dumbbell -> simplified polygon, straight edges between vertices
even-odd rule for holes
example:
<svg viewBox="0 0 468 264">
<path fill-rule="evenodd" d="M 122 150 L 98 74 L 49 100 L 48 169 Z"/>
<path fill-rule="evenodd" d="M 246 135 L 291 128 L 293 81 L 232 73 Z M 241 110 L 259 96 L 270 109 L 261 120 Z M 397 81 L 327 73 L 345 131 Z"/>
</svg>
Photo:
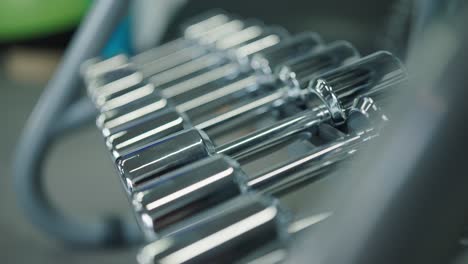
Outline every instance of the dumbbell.
<svg viewBox="0 0 468 264">
<path fill-rule="evenodd" d="M 363 118 L 369 122 L 359 124 L 348 134 L 337 132 L 332 142 L 315 148 L 311 152 L 296 159 L 253 176 L 248 177 L 235 160 L 223 155 L 215 155 L 177 170 L 158 179 L 150 181 L 136 189 L 133 198 L 133 205 L 137 213 L 137 217 L 145 234 L 151 238 L 174 228 L 181 220 L 195 217 L 202 212 L 225 202 L 235 197 L 250 191 L 279 195 L 287 193 L 306 184 L 321 178 L 341 161 L 348 159 L 363 145 L 378 134 L 380 125 L 387 119 L 376 106 L 371 98 L 366 97 L 357 99 L 349 111 L 350 119 Z M 316 135 L 320 126 L 315 126 L 306 132 Z"/>
<path fill-rule="evenodd" d="M 151 242 L 142 248 L 137 256 L 138 264 L 159 264 L 220 263 L 281 263 L 287 258 L 287 250 L 292 240 L 305 231 L 313 231 L 316 226 L 332 216 L 331 211 L 295 219 L 293 214 L 282 206 L 277 199 L 264 195 L 250 193 L 232 200 L 205 213 L 203 221 L 193 222 L 190 227 L 168 235 L 158 240 Z"/>
<path fill-rule="evenodd" d="M 281 145 L 318 124 L 326 122 L 341 124 L 345 115 L 345 111 L 357 96 L 377 96 L 406 78 L 406 74 L 399 60 L 388 52 L 379 52 L 322 75 L 313 80 L 307 89 L 302 90 L 297 98 L 301 100 L 309 110 L 265 128 L 229 143 L 216 147 L 201 129 L 191 129 L 180 132 L 150 144 L 141 149 L 117 159 L 116 165 L 126 188 L 129 193 L 137 186 L 148 180 L 159 177 L 164 174 L 180 167 L 215 154 L 224 154 L 240 160 L 247 160 L 254 157 L 266 149 L 270 149 Z M 291 100 L 284 96 L 284 91 L 274 93 L 279 95 L 276 99 L 271 101 L 269 105 L 274 106 L 286 99 Z"/>
<path fill-rule="evenodd" d="M 159 111 L 146 111 L 139 115 L 134 113 L 141 112 L 142 108 L 147 110 L 147 105 L 155 105 L 154 101 L 150 100 L 149 104 L 141 103 L 137 104 L 142 107 L 132 111 L 126 111 L 118 115 L 104 113 L 99 116 L 97 123 L 103 128 L 103 133 L 107 138 L 107 145 L 117 154 L 141 147 L 150 142 L 194 125 L 197 126 L 196 121 L 200 108 L 212 110 L 240 99 L 245 100 L 251 98 L 255 98 L 255 94 L 268 92 L 278 86 L 279 86 L 271 70 L 308 49 L 312 50 L 311 54 L 301 58 L 301 63 L 306 60 L 312 68 L 312 72 L 319 72 L 340 66 L 343 62 L 358 57 L 357 53 L 351 45 L 345 42 L 338 42 L 318 51 L 319 39 L 313 34 L 305 34 L 293 39 L 275 47 L 267 53 L 261 53 L 261 56 L 254 56 L 253 61 L 262 60 L 262 66 L 257 68 L 255 73 L 243 76 L 217 89 L 176 106 L 172 109 L 163 112 Z M 136 118 L 124 118 L 130 115 Z M 216 126 L 213 122 L 211 126 Z"/>
<path fill-rule="evenodd" d="M 177 59 L 179 57 L 179 61 L 184 56 L 196 54 L 200 45 L 206 44 L 227 35 L 239 31 L 244 27 L 243 22 L 221 10 L 211 10 L 201 15 L 188 20 L 182 27 L 182 36 L 174 40 L 136 55 L 130 58 L 122 54 L 103 60 L 96 58 L 87 61 L 82 67 L 82 74 L 86 82 L 88 83 L 104 74 L 129 65 L 130 64 L 138 68 L 142 68 L 147 65 L 158 59 L 167 58 Z"/>
<path fill-rule="evenodd" d="M 165 57 L 154 61 L 141 68 L 129 67 L 131 66 L 121 68 L 103 75 L 89 84 L 89 93 L 94 102 L 99 106 L 111 99 L 138 88 L 145 79 L 160 89 L 168 88 L 177 83 L 197 76 L 232 61 L 237 62 L 235 70 L 241 71 L 246 67 L 244 59 L 251 54 L 277 44 L 284 38 L 288 37 L 287 31 L 279 27 L 266 27 L 257 21 L 246 21 L 244 29 L 234 33 L 215 40 L 212 44 L 206 45 L 202 45 L 197 48 L 198 52 L 184 57 L 183 60 Z M 171 62 L 169 68 L 165 62 L 165 61 Z"/>
<path fill-rule="evenodd" d="M 290 47 L 297 51 L 303 50 L 302 48 L 296 49 L 295 41 L 291 41 L 294 45 L 281 45 L 265 54 L 260 54 L 251 60 L 257 73 L 234 82 L 220 88 L 211 93 L 195 98 L 162 113 L 159 112 L 142 119 L 138 125 L 131 124 L 130 128 L 125 130 L 113 129 L 114 133 L 106 132 L 106 126 L 110 123 L 104 123 L 104 134 L 108 135 L 106 143 L 116 158 L 141 148 L 148 144 L 178 131 L 192 127 L 209 131 L 224 126 L 241 118 L 248 119 L 249 114 L 255 116 L 262 113 L 266 108 L 270 109 L 269 105 L 283 96 L 284 91 L 290 91 L 299 88 L 291 83 L 286 85 L 272 76 L 273 68 L 282 63 L 295 66 L 295 76 L 302 81 L 329 70 L 340 66 L 344 63 L 353 59 L 357 59 L 359 55 L 355 49 L 348 42 L 337 42 L 326 47 L 315 49 L 291 61 L 287 62 L 289 58 L 288 54 L 297 54 L 302 52 L 291 52 Z M 207 107 L 207 104 L 214 104 L 213 108 L 219 105 L 225 105 L 239 97 L 251 100 L 235 110 L 219 114 L 201 122 L 197 122 L 197 106 Z M 319 44 L 313 41 L 313 35 L 308 36 L 311 49 Z M 253 95 L 259 92 L 267 95 L 257 96 Z M 301 36 L 298 43 L 304 43 Z M 283 90 L 278 93 L 273 92 L 279 89 Z M 124 122 L 124 126 L 130 126 Z"/>
</svg>

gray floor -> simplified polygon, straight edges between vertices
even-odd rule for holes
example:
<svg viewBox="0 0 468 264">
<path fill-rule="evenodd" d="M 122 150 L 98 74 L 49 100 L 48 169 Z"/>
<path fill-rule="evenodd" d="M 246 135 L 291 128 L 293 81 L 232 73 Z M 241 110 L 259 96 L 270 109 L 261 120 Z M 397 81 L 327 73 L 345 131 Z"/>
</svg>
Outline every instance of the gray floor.
<svg viewBox="0 0 468 264">
<path fill-rule="evenodd" d="M 0 77 L 0 216 L 0 263 L 135 263 L 135 250 L 124 250 L 101 252 L 86 252 L 67 249 L 55 241 L 49 239 L 32 227 L 17 206 L 15 194 L 12 188 L 11 160 L 15 144 L 19 133 L 41 90 L 39 87 L 17 84 Z M 103 145 L 96 129 L 89 127 L 61 141 L 54 149 L 48 161 L 46 185 L 57 205 L 70 213 L 91 219 L 102 212 L 128 214 L 127 203 L 115 177 Z"/>
</svg>

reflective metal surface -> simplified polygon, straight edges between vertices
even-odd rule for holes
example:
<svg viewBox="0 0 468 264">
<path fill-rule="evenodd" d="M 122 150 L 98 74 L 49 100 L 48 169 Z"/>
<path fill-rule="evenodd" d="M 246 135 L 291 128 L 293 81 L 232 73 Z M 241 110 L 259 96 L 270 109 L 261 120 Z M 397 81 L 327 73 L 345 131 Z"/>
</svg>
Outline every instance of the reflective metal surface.
<svg viewBox="0 0 468 264">
<path fill-rule="evenodd" d="M 133 204 L 137 210 L 138 217 L 146 220 L 141 222 L 145 228 L 158 234 L 166 228 L 182 220 L 198 214 L 218 204 L 222 201 L 227 201 L 244 193 L 247 189 L 246 184 L 247 178 L 239 167 L 236 162 L 225 157 L 219 156 L 215 156 L 175 171 L 155 181 L 146 183 L 143 188 L 137 189 L 133 199 Z M 152 190 L 156 187 L 157 191 Z"/>
<path fill-rule="evenodd" d="M 130 193 L 139 184 L 148 180 L 162 175 L 182 166 L 209 156 L 215 152 L 214 146 L 204 132 L 192 129 L 180 132 L 170 136 L 162 140 L 147 146 L 144 150 L 121 157 L 117 159 L 116 163 L 121 174 L 123 182 Z M 177 138 L 178 144 L 168 144 L 173 138 Z"/>
<path fill-rule="evenodd" d="M 136 150 L 140 149 L 153 142 L 155 138 L 163 138 L 175 133 L 191 128 L 191 125 L 186 117 L 178 112 L 173 110 L 168 110 L 163 113 L 157 114 L 157 118 L 152 118 L 140 125 L 132 126 L 131 129 L 124 130 L 117 133 L 112 134 L 106 138 L 106 144 L 112 151 L 113 156 L 116 158 L 127 155 Z"/>
<path fill-rule="evenodd" d="M 288 239 L 288 234 L 285 229 L 289 216 L 277 204 L 276 200 L 255 195 L 244 195 L 210 212 L 210 216 L 204 221 L 191 227 L 194 232 L 180 232 L 147 245 L 140 253 L 137 259 L 142 263 L 228 263 L 252 260 L 280 248 L 284 247 Z"/>
</svg>

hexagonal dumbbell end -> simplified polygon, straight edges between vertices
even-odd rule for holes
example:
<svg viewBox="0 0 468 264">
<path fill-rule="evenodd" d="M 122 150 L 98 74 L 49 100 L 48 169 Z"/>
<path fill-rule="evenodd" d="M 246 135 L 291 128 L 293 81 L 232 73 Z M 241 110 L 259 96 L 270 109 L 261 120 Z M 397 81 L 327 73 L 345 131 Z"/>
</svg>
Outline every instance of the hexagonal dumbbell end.
<svg viewBox="0 0 468 264">
<path fill-rule="evenodd" d="M 156 178 L 183 166 L 213 155 L 215 151 L 214 145 L 208 137 L 203 131 L 195 129 L 190 129 L 172 135 L 154 143 L 148 146 L 143 150 L 117 159 L 116 163 L 124 184 L 128 192 L 131 193 L 135 187 L 151 179 Z"/>
<path fill-rule="evenodd" d="M 149 234 L 160 234 L 165 230 L 175 225 L 182 220 L 191 217 L 240 195 L 247 191 L 247 177 L 236 162 L 230 159 L 225 156 L 217 155 L 189 165 L 166 175 L 158 179 L 151 181 L 136 189 L 133 198 L 133 204 L 137 211 L 142 224 L 142 228 Z"/>
</svg>

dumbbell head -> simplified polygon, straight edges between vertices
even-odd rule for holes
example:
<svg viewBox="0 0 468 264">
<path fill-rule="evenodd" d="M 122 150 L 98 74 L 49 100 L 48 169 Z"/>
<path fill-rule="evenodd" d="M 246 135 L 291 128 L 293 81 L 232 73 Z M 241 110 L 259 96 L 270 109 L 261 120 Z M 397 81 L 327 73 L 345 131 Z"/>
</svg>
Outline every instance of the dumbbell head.
<svg viewBox="0 0 468 264">
<path fill-rule="evenodd" d="M 251 64 L 252 69 L 261 75 L 272 76 L 279 65 L 289 60 L 311 51 L 318 47 L 322 44 L 322 40 L 320 36 L 316 33 L 306 32 L 293 37 L 276 46 L 267 49 L 260 53 L 256 54 L 252 57 Z"/>
<path fill-rule="evenodd" d="M 146 100 L 150 98 L 161 97 L 157 91 L 153 84 L 143 81 L 132 87 L 131 91 L 115 97 L 108 100 L 105 98 L 97 98 L 95 102 L 94 102 L 96 106 L 101 113 L 106 113 L 104 112 L 115 110 L 119 111 L 123 111 L 130 108 L 135 104 L 137 104 L 144 100 Z"/>
<path fill-rule="evenodd" d="M 130 128 L 142 122 L 153 120 L 155 116 L 159 117 L 164 110 L 172 109 L 172 106 L 168 100 L 157 95 L 153 95 L 144 99 L 150 101 L 150 102 L 142 107 L 138 107 L 138 104 L 133 104 L 126 107 L 121 107 L 125 109 L 116 109 L 105 112 L 99 115 L 96 122 L 97 126 L 101 129 L 104 136 L 107 137 L 117 133 L 124 132 Z"/>
<path fill-rule="evenodd" d="M 161 139 L 184 130 L 192 128 L 192 126 L 187 116 L 173 109 L 169 109 L 165 111 L 155 113 L 153 118 L 151 115 L 147 117 L 145 121 L 136 126 L 132 126 L 128 129 L 113 133 L 109 133 L 109 135 L 106 139 L 106 145 L 111 151 L 114 158 L 117 159 L 120 157 L 128 155 L 153 143 L 155 139 Z"/>
<path fill-rule="evenodd" d="M 140 251 L 138 259 L 140 263 L 218 263 L 254 260 L 276 250 L 285 248 L 290 240 L 287 228 L 291 218 L 289 213 L 280 207 L 277 200 L 264 196 L 249 194 L 230 201 L 205 213 L 201 218 L 191 221 L 190 229 L 178 231 L 151 243 Z M 156 249 L 161 247 L 158 253 Z"/>
<path fill-rule="evenodd" d="M 83 77 L 86 84 L 87 84 L 102 75 L 108 72 L 124 67 L 129 63 L 129 57 L 123 54 L 119 54 L 103 61 L 101 58 L 94 58 L 87 60 L 81 65 L 80 70 L 81 74 Z"/>
<path fill-rule="evenodd" d="M 204 35 L 207 31 L 218 26 L 223 25 L 232 20 L 233 20 L 234 16 L 221 9 L 214 9 L 206 12 L 202 14 L 189 19 L 182 23 L 180 27 L 181 34 L 184 38 L 189 39 L 197 39 Z"/>
<path fill-rule="evenodd" d="M 89 81 L 88 86 L 88 92 L 93 101 L 99 100 L 98 97 L 104 98 L 117 91 L 125 90 L 129 87 L 140 85 L 144 78 L 143 74 L 139 72 L 131 66 L 124 66 L 126 67 L 121 67 L 112 71 L 107 72 L 103 74 L 98 78 Z"/>
<path fill-rule="evenodd" d="M 144 229 L 150 231 L 146 233 L 154 233 L 159 234 L 164 230 L 170 227 L 184 219 L 189 218 L 240 195 L 247 191 L 247 177 L 243 172 L 235 161 L 224 156 L 217 155 L 192 164 L 172 172 L 157 180 L 149 182 L 142 187 L 136 189 L 133 198 L 133 206 L 137 209 L 140 219 L 145 219 L 142 223 Z M 152 191 L 155 187 L 158 191 Z"/>
<path fill-rule="evenodd" d="M 132 193 L 135 187 L 155 177 L 161 176 L 183 166 L 215 154 L 215 146 L 204 132 L 196 129 L 189 130 L 185 130 L 167 137 L 159 141 L 153 143 L 142 150 L 117 159 L 116 163 L 122 178 L 124 185 L 129 193 Z M 144 150 L 150 150 L 149 152 Z"/>
<path fill-rule="evenodd" d="M 246 42 L 241 46 L 226 51 L 228 57 L 233 61 L 235 61 L 239 64 L 242 69 L 249 70 L 251 67 L 250 63 L 253 56 L 259 52 L 275 46 L 279 44 L 282 41 L 290 37 L 290 35 L 288 31 L 282 27 L 274 26 L 265 28 L 264 33 L 251 40 Z"/>
</svg>

